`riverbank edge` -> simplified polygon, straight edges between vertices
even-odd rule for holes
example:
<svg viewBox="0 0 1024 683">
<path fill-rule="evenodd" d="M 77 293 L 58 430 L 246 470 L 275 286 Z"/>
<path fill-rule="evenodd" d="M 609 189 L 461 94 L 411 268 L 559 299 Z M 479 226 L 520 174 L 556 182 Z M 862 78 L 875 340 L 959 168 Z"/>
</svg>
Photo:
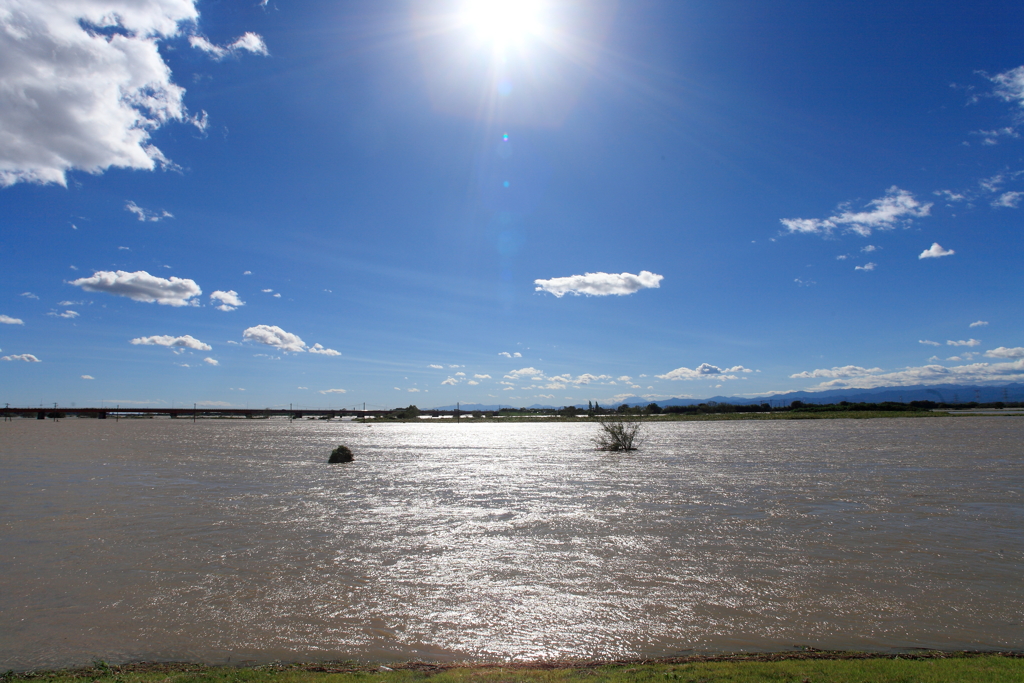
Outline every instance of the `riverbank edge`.
<svg viewBox="0 0 1024 683">
<path fill-rule="evenodd" d="M 941 660 L 1020 660 L 1020 668 L 1024 672 L 1024 650 L 990 651 L 943 651 L 921 650 L 893 652 L 831 651 L 809 649 L 797 651 L 712 654 L 652 658 L 539 660 L 510 662 L 466 661 L 444 662 L 419 661 L 374 663 L 350 660 L 342 661 L 273 662 L 262 664 L 207 664 L 178 661 L 137 661 L 113 666 L 97 659 L 91 666 L 56 669 L 0 672 L 0 682 L 61 679 L 62 680 L 89 679 L 93 681 L 113 680 L 120 681 L 128 677 L 135 681 L 170 681 L 169 675 L 180 674 L 198 676 L 246 672 L 270 674 L 303 673 L 320 675 L 343 674 L 383 674 L 405 672 L 428 676 L 456 671 L 469 671 L 481 676 L 492 672 L 513 671 L 523 673 L 553 671 L 591 671 L 597 669 L 627 669 L 632 678 L 644 678 L 638 675 L 644 668 L 653 671 L 671 666 L 701 664 L 749 665 L 789 662 L 861 662 L 873 660 L 895 660 L 923 662 Z"/>
</svg>

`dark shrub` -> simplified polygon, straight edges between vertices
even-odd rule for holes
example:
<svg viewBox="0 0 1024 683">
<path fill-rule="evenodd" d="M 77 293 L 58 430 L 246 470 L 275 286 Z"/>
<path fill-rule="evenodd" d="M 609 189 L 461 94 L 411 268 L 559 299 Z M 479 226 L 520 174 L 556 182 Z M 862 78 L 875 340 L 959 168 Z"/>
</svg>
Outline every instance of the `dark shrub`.
<svg viewBox="0 0 1024 683">
<path fill-rule="evenodd" d="M 351 450 L 346 446 L 340 445 L 332 451 L 328 463 L 344 463 L 353 461 L 353 455 Z"/>
</svg>

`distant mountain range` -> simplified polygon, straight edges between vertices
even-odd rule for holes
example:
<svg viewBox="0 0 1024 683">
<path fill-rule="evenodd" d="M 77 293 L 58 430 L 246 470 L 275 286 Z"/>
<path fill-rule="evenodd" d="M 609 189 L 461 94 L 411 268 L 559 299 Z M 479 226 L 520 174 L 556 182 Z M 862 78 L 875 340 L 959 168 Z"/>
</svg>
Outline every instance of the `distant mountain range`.
<svg viewBox="0 0 1024 683">
<path fill-rule="evenodd" d="M 720 396 L 699 399 L 681 398 L 653 401 L 661 407 L 694 405 L 713 402 L 740 405 L 767 403 L 777 406 L 785 406 L 796 400 L 806 403 L 821 404 L 838 403 L 842 401 L 877 403 L 888 401 L 903 402 L 922 400 L 951 403 L 1010 401 L 1024 401 L 1024 383 L 1011 383 L 1004 385 L 987 385 L 979 386 L 946 384 L 885 387 L 870 389 L 841 389 L 816 392 L 798 391 L 768 396 L 752 397 Z M 509 404 L 461 404 L 461 411 L 495 411 L 501 408 L 524 407 L 531 409 L 547 409 L 564 407 L 560 405 L 547 405 L 513 406 Z M 614 408 L 624 403 L 631 406 L 645 406 L 651 404 L 650 400 L 634 396 L 601 407 Z M 455 410 L 456 404 L 434 408 L 438 410 Z M 579 408 L 587 409 L 587 404 L 574 404 Z"/>
</svg>

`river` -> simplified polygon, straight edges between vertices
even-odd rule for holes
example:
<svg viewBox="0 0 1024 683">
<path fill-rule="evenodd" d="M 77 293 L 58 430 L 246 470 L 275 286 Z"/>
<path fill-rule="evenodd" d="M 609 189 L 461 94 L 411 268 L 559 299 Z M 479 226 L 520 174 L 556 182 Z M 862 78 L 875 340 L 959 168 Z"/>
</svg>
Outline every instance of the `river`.
<svg viewBox="0 0 1024 683">
<path fill-rule="evenodd" d="M 353 659 L 374 661 L 623 657 L 803 647 L 879 650 L 1024 649 L 1024 418 L 975 416 L 917 419 L 685 422 L 652 424 L 643 450 L 623 455 L 593 450 L 591 423 L 370 424 L 282 420 L 17 420 L 0 425 L 0 669 L 20 669 L 153 659 L 240 663 L 304 659 Z M 327 466 L 328 453 L 338 443 L 351 446 L 356 462 Z"/>
</svg>

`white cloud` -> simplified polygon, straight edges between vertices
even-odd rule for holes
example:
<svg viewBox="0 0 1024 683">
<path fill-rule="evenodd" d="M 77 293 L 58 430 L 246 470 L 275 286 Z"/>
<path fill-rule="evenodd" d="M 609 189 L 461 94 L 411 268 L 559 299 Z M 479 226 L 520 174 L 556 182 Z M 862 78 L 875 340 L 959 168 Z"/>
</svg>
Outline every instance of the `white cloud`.
<svg viewBox="0 0 1024 683">
<path fill-rule="evenodd" d="M 277 326 L 263 325 L 246 328 L 243 333 L 243 339 L 253 341 L 283 350 L 297 353 L 306 351 L 306 345 L 300 337 L 288 332 Z"/>
<path fill-rule="evenodd" d="M 861 249 L 861 252 L 867 253 L 871 253 L 881 248 L 880 247 L 873 245 L 867 245 Z"/>
<path fill-rule="evenodd" d="M 681 380 L 712 379 L 737 379 L 736 375 L 730 373 L 741 372 L 753 372 L 742 366 L 735 366 L 725 369 L 706 363 L 704 363 L 693 369 L 681 367 L 662 375 L 656 375 L 657 378 L 676 381 Z"/>
<path fill-rule="evenodd" d="M 15 318 L 5 315 L 0 315 L 0 323 L 5 324 L 9 324 L 24 325 L 24 323 L 21 319 Z"/>
<path fill-rule="evenodd" d="M 872 271 L 877 268 L 877 263 L 870 262 L 862 266 L 856 266 L 854 270 L 867 271 Z"/>
<path fill-rule="evenodd" d="M 935 258 L 947 256 L 955 254 L 955 250 L 947 250 L 942 247 L 936 241 L 931 247 L 925 250 L 919 255 L 918 259 Z"/>
<path fill-rule="evenodd" d="M 474 380 L 470 380 L 466 383 L 469 385 L 475 386 L 480 384 L 478 381 Z"/>
<path fill-rule="evenodd" d="M 499 352 L 498 355 L 507 358 L 521 358 L 522 354 L 518 352 L 511 353 L 507 352 Z"/>
<path fill-rule="evenodd" d="M 623 375 L 617 378 L 616 377 L 617 381 L 621 381 L 623 382 L 630 383 L 633 381 L 631 376 Z"/>
<path fill-rule="evenodd" d="M 119 270 L 115 272 L 107 271 L 98 271 L 91 277 L 74 280 L 69 283 L 87 291 L 102 292 L 120 296 L 124 296 L 136 301 L 174 306 L 196 305 L 190 299 L 200 296 L 203 292 L 194 280 L 174 277 L 167 279 L 154 276 L 145 271 L 127 272 Z"/>
<path fill-rule="evenodd" d="M 547 280 L 539 279 L 534 281 L 536 291 L 546 291 L 560 298 L 566 294 L 595 296 L 618 295 L 628 295 L 645 288 L 659 288 L 663 276 L 645 270 L 636 275 L 628 273 L 615 274 L 599 272 L 555 278 Z"/>
<path fill-rule="evenodd" d="M 165 210 L 158 213 L 142 208 L 129 199 L 124 206 L 126 210 L 136 215 L 139 221 L 148 222 L 157 222 L 165 218 L 173 218 L 173 215 Z"/>
<path fill-rule="evenodd" d="M 1005 101 L 1017 104 L 1019 106 L 1024 107 L 1024 66 L 1020 66 L 988 78 L 995 84 L 994 94 Z"/>
<path fill-rule="evenodd" d="M 129 342 L 135 345 L 156 345 L 173 348 L 186 348 L 195 350 L 208 351 L 212 350 L 211 346 L 196 339 L 189 335 L 184 335 L 176 337 L 168 335 L 158 335 L 156 336 L 142 337 L 133 339 Z"/>
<path fill-rule="evenodd" d="M 40 297 L 31 292 L 24 292 L 20 294 L 20 296 L 32 299 L 38 300 L 39 298 Z"/>
<path fill-rule="evenodd" d="M 817 281 L 809 280 L 804 280 L 800 278 L 795 278 L 794 281 L 798 286 L 803 287 L 807 287 L 815 285 Z"/>
<path fill-rule="evenodd" d="M 243 275 L 250 275 L 253 273 L 249 270 L 247 270 L 243 272 Z"/>
<path fill-rule="evenodd" d="M 95 378 L 93 376 L 89 375 L 81 375 L 81 379 L 88 380 L 94 380 Z"/>
<path fill-rule="evenodd" d="M 323 355 L 330 356 L 341 356 L 341 353 L 333 349 L 323 347 L 320 343 L 316 343 L 308 349 L 310 353 Z"/>
<path fill-rule="evenodd" d="M 474 378 L 477 379 L 491 379 L 491 376 L 487 374 L 474 374 Z"/>
<path fill-rule="evenodd" d="M 222 304 L 217 306 L 218 310 L 225 311 L 232 311 L 241 306 L 245 306 L 245 302 L 240 299 L 237 293 L 233 290 L 224 291 L 216 290 L 210 296 L 211 302 L 218 301 Z"/>
<path fill-rule="evenodd" d="M 261 291 L 264 293 L 270 293 L 274 291 L 271 289 L 262 289 Z"/>
<path fill-rule="evenodd" d="M 942 345 L 938 342 L 933 341 L 929 340 L 919 340 L 920 345 L 921 344 L 935 346 L 939 346 Z"/>
<path fill-rule="evenodd" d="M 454 374 L 458 377 L 465 377 L 466 375 L 466 373 L 460 371 Z"/>
<path fill-rule="evenodd" d="M 1004 193 L 990 203 L 992 207 L 1017 208 L 1021 198 L 1024 197 L 1024 192 L 1012 191 Z"/>
<path fill-rule="evenodd" d="M 411 388 L 407 389 L 407 392 L 412 393 L 419 393 L 420 391 L 420 389 L 416 388 Z"/>
<path fill-rule="evenodd" d="M 322 390 L 317 392 L 324 395 L 329 394 L 333 394 L 338 393 L 342 394 L 347 393 L 347 389 L 330 389 L 326 390 Z"/>
<path fill-rule="evenodd" d="M 944 360 L 949 361 L 958 361 L 956 362 L 963 361 L 963 360 L 964 359 L 959 356 L 955 356 L 955 355 Z"/>
<path fill-rule="evenodd" d="M 1001 186 L 1004 182 L 1004 176 L 1000 174 L 988 178 L 982 179 L 978 181 L 979 186 L 984 190 L 991 193 L 998 192 Z"/>
<path fill-rule="evenodd" d="M 983 354 L 987 357 L 995 358 L 1014 359 L 1019 359 L 1024 358 L 1024 347 L 1006 348 L 1008 347 L 1000 347 L 988 351 Z"/>
<path fill-rule="evenodd" d="M 195 35 L 189 37 L 189 42 L 191 46 L 208 53 L 218 60 L 230 56 L 236 55 L 240 52 L 244 51 L 265 56 L 269 54 L 262 37 L 252 32 L 248 32 L 227 46 L 217 46 L 204 37 Z"/>
<path fill-rule="evenodd" d="M 973 338 L 969 340 L 958 340 L 960 341 L 947 340 L 946 344 L 952 346 L 961 346 L 974 347 L 980 345 L 982 341 Z"/>
<path fill-rule="evenodd" d="M 510 371 L 505 377 L 505 378 L 517 380 L 526 377 L 530 377 L 539 380 L 543 379 L 543 373 L 541 370 L 531 367 Z"/>
<path fill-rule="evenodd" d="M 440 383 L 443 385 L 448 385 L 453 386 L 457 384 L 458 380 L 452 377 L 448 377 L 448 378 Z"/>
<path fill-rule="evenodd" d="M 32 354 L 19 354 L 17 355 L 11 355 L 0 358 L 0 361 L 13 361 L 36 362 L 41 362 L 37 357 Z"/>
<path fill-rule="evenodd" d="M 444 365 L 435 364 L 431 364 L 427 367 L 434 369 L 444 369 Z"/>
<path fill-rule="evenodd" d="M 986 321 L 979 320 L 970 324 L 969 327 L 971 328 L 987 326 L 990 324 Z"/>
<path fill-rule="evenodd" d="M 272 296 L 275 298 L 281 298 L 282 295 L 279 293 L 274 293 Z"/>
<path fill-rule="evenodd" d="M 219 361 L 210 357 L 207 357 L 202 360 L 206 363 L 213 366 L 219 366 Z"/>
<path fill-rule="evenodd" d="M 826 219 L 780 219 L 790 233 L 830 234 L 838 228 L 864 236 L 870 235 L 873 229 L 888 230 L 908 223 L 912 218 L 929 216 L 932 203 L 923 204 L 916 200 L 912 194 L 893 185 L 886 192 L 884 196 L 869 202 L 865 210 L 851 212 L 849 203 L 840 206 L 836 214 Z"/>
<path fill-rule="evenodd" d="M 846 378 L 870 376 L 870 375 L 883 372 L 881 368 L 873 368 L 869 369 L 858 366 L 849 365 L 841 367 L 834 367 L 830 369 L 819 369 L 809 372 L 803 372 L 791 375 L 790 378 Z"/>
<path fill-rule="evenodd" d="M 73 319 L 79 317 L 80 314 L 72 310 L 65 310 L 63 313 L 59 313 L 52 311 L 47 314 L 47 315 L 55 317 L 59 317 L 67 319 Z"/>
<path fill-rule="evenodd" d="M 939 190 L 934 192 L 935 195 L 945 197 L 948 202 L 958 202 L 966 200 L 967 196 L 962 193 L 958 193 L 948 190 Z"/>
<path fill-rule="evenodd" d="M 95 174 L 113 166 L 148 170 L 171 164 L 160 150 L 148 143 L 152 132 L 169 121 L 191 121 L 183 102 L 184 89 L 171 81 L 171 72 L 157 48 L 160 40 L 179 34 L 183 24 L 194 23 L 199 16 L 193 0 L 150 0 L 143 2 L 123 0 L 6 0 L 0 14 L 0 115 L 0 186 L 21 181 L 66 184 L 65 172 L 76 168 Z"/>
<path fill-rule="evenodd" d="M 938 365 L 911 367 L 891 372 L 874 372 L 870 374 L 845 378 L 832 379 L 810 388 L 809 390 L 823 390 L 845 388 L 869 389 L 885 386 L 901 386 L 947 384 L 970 384 L 1024 379 L 1024 357 L 1012 362 L 991 364 L 987 363 L 974 363 L 967 365 L 949 367 Z M 815 372 L 805 373 L 811 377 Z"/>
</svg>

